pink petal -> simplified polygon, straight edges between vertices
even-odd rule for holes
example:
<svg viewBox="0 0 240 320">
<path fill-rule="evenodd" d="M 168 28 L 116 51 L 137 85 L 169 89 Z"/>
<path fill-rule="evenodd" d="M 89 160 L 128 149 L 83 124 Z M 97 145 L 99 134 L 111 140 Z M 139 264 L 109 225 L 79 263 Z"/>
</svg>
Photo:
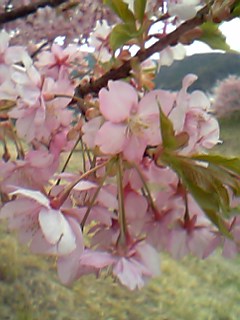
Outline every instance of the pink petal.
<svg viewBox="0 0 240 320">
<path fill-rule="evenodd" d="M 82 128 L 83 133 L 83 142 L 90 148 L 94 148 L 95 146 L 95 141 L 96 135 L 100 127 L 103 120 L 103 118 L 101 117 L 96 117 L 85 123 Z"/>
<path fill-rule="evenodd" d="M 134 192 L 128 192 L 125 196 L 125 208 L 127 217 L 131 219 L 132 221 L 135 220 L 136 220 L 137 223 L 139 218 L 141 221 L 142 219 L 146 213 L 148 206 L 146 199 L 142 196 Z"/>
<path fill-rule="evenodd" d="M 185 230 L 181 228 L 177 229 L 173 229 L 169 240 L 169 251 L 175 260 L 176 259 L 180 259 L 184 257 L 184 256 L 188 254 L 187 239 L 187 234 Z"/>
<path fill-rule="evenodd" d="M 85 251 L 80 260 L 82 266 L 83 265 L 88 266 L 92 266 L 96 268 L 101 269 L 105 267 L 109 266 L 113 264 L 115 260 L 113 256 L 107 252 L 93 251 L 87 250 L 89 251 Z"/>
<path fill-rule="evenodd" d="M 160 255 L 151 245 L 147 244 L 142 244 L 137 246 L 137 251 L 141 258 L 141 262 L 148 268 L 151 273 L 152 276 L 159 276 L 160 274 Z"/>
<path fill-rule="evenodd" d="M 98 132 L 96 136 L 95 143 L 99 146 L 101 151 L 106 154 L 116 154 L 122 151 L 123 150 L 123 146 L 126 138 L 125 138 L 127 127 L 126 125 L 122 124 L 115 124 L 108 121 L 104 123 Z"/>
<path fill-rule="evenodd" d="M 73 189 L 79 191 L 84 191 L 92 189 L 97 187 L 97 184 L 90 181 L 85 180 L 81 180 L 80 182 L 75 185 Z"/>
<path fill-rule="evenodd" d="M 141 269 L 130 261 L 124 258 L 120 258 L 116 265 L 114 266 L 113 270 L 113 274 L 115 275 L 119 278 L 120 282 L 131 290 L 137 289 L 141 289 L 144 285 L 144 282 L 141 273 Z"/>
<path fill-rule="evenodd" d="M 52 255 L 56 254 L 56 251 L 55 246 L 48 242 L 44 236 L 41 229 L 40 229 L 33 235 L 31 240 L 32 240 L 30 247 L 31 252 L 35 254 L 43 254 Z"/>
<path fill-rule="evenodd" d="M 164 90 L 153 90 L 145 95 L 141 100 L 139 104 L 139 106 L 138 113 L 142 116 L 140 117 L 145 117 L 151 115 L 155 115 L 159 118 L 159 106 L 160 104 L 161 108 L 166 115 L 168 115 L 172 108 L 175 100 L 176 96 L 175 94 Z"/>
<path fill-rule="evenodd" d="M 23 188 L 20 188 L 15 191 L 10 193 L 10 195 L 21 195 L 31 199 L 35 200 L 40 204 L 47 207 L 49 204 L 49 199 L 40 192 L 39 191 L 35 191 Z"/>
<path fill-rule="evenodd" d="M 10 37 L 7 32 L 3 31 L 1 31 L 0 34 L 0 53 L 4 53 L 4 51 L 8 48 L 9 42 Z"/>
<path fill-rule="evenodd" d="M 59 254 L 67 254 L 73 251 L 76 247 L 76 238 L 74 234 L 67 221 L 60 211 L 56 210 L 42 208 L 39 214 L 39 220 L 40 226 L 45 237 L 48 242 L 53 245 L 57 244 L 57 249 Z"/>
<path fill-rule="evenodd" d="M 58 275 L 62 283 L 66 285 L 69 285 L 81 275 L 79 270 L 80 268 L 80 259 L 84 251 L 83 238 L 81 229 L 79 225 L 75 219 L 71 218 L 68 219 L 68 220 L 74 233 L 76 236 L 76 248 L 74 251 L 67 255 L 58 258 Z"/>
<path fill-rule="evenodd" d="M 204 110 L 209 110 L 210 106 L 210 102 L 206 95 L 202 92 L 197 90 L 193 92 L 192 92 L 190 96 L 189 105 L 190 108 L 202 108 Z"/>
<path fill-rule="evenodd" d="M 34 211 L 36 204 L 35 202 L 29 199 L 20 198 L 13 201 L 11 201 L 5 204 L 0 210 L 0 219 L 3 218 L 8 218 L 12 216 L 24 214 Z"/>
<path fill-rule="evenodd" d="M 126 140 L 124 145 L 123 152 L 125 159 L 126 159 L 131 162 L 139 162 L 141 161 L 145 150 L 147 145 L 146 140 L 141 137 L 135 136 L 137 135 L 132 135 Z"/>
<path fill-rule="evenodd" d="M 100 90 L 99 96 L 100 106 L 100 110 L 104 117 L 108 120 L 118 123 L 128 118 L 132 109 L 137 107 L 138 99 L 137 93 L 132 86 L 122 81 L 109 81 L 108 86 L 109 90 L 104 88 Z"/>
</svg>

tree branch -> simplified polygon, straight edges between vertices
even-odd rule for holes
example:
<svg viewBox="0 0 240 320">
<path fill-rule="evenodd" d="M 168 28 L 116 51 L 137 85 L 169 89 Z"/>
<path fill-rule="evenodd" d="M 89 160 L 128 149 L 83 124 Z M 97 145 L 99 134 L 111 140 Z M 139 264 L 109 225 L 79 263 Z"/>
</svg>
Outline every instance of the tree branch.
<svg viewBox="0 0 240 320">
<path fill-rule="evenodd" d="M 119 67 L 115 69 L 111 69 L 102 76 L 95 81 L 91 81 L 84 85 L 76 87 L 75 95 L 83 98 L 86 94 L 93 93 L 97 94 L 101 88 L 106 87 L 109 80 L 116 80 L 125 78 L 129 76 L 131 70 L 132 60 L 137 58 L 139 62 L 142 62 L 153 55 L 154 53 L 159 52 L 166 48 L 166 47 L 176 45 L 181 36 L 185 33 L 200 25 L 204 22 L 207 15 L 209 11 L 209 5 L 207 5 L 199 11 L 195 17 L 185 22 L 172 32 L 170 33 L 147 49 L 140 51 L 131 59 L 125 62 Z"/>
<path fill-rule="evenodd" d="M 0 25 L 6 23 L 13 21 L 19 18 L 22 18 L 34 13 L 40 8 L 47 6 L 54 7 L 56 7 L 64 3 L 70 1 L 68 0 L 40 0 L 36 2 L 31 4 L 14 9 L 8 12 L 2 13 L 0 15 Z"/>
</svg>

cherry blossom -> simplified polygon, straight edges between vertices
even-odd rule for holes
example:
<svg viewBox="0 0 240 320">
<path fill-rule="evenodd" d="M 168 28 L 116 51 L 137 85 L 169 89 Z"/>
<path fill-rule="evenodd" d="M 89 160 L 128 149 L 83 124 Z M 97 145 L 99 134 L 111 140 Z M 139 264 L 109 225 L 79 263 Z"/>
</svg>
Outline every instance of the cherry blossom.
<svg viewBox="0 0 240 320">
<path fill-rule="evenodd" d="M 77 237 L 72 229 L 67 217 L 64 216 L 61 210 L 52 208 L 48 198 L 38 191 L 34 191 L 27 189 L 19 188 L 10 194 L 19 196 L 16 200 L 6 203 L 1 210 L 0 213 L 1 218 L 9 218 L 9 228 L 19 230 L 19 234 L 20 240 L 26 243 L 27 242 L 31 241 L 31 247 L 34 252 L 49 254 L 64 255 L 68 254 L 74 251 L 77 247 L 76 240 L 81 240 L 83 251 L 83 241 L 81 236 L 81 230 L 79 226 L 78 231 L 78 235 Z"/>
<path fill-rule="evenodd" d="M 120 81 L 112 82 L 110 81 L 108 85 L 109 91 L 106 89 L 102 89 L 99 94 L 100 104 L 100 110 L 107 121 L 103 124 L 97 133 L 95 143 L 99 146 L 101 151 L 106 154 L 116 154 L 122 151 L 125 158 L 130 161 L 139 161 L 142 157 L 145 149 L 147 145 L 155 145 L 159 143 L 160 139 L 160 135 L 158 111 L 156 97 L 151 93 L 147 95 L 138 103 L 138 99 L 136 91 L 128 84 Z M 112 136 L 111 143 L 108 138 L 109 134 Z M 121 96 L 121 92 L 124 92 L 124 96 Z M 148 102 L 148 108 L 145 107 Z"/>
<path fill-rule="evenodd" d="M 139 243 L 132 247 L 125 255 L 121 256 L 116 255 L 105 252 L 100 251 L 94 252 L 90 251 L 86 251 L 81 257 L 79 263 L 79 269 L 81 270 L 82 267 L 93 268 L 96 270 L 101 270 L 110 266 L 112 267 L 112 273 L 122 284 L 126 286 L 131 290 L 137 289 L 141 289 L 149 277 L 156 276 L 160 275 L 160 264 L 159 255 L 150 245 L 143 243 Z"/>
<path fill-rule="evenodd" d="M 210 101 L 202 91 L 189 92 L 189 88 L 198 77 L 192 74 L 185 75 L 179 93 L 154 88 L 154 72 L 158 66 L 148 58 L 155 52 L 160 51 L 159 65 L 170 65 L 174 59 L 182 59 L 185 54 L 180 33 L 182 29 L 187 37 L 191 31 L 208 20 L 212 23 L 211 6 L 205 6 L 200 15 L 194 18 L 204 1 L 176 1 L 148 0 L 145 8 L 136 7 L 137 2 L 127 0 L 116 2 L 108 7 L 99 1 L 54 2 L 37 6 L 17 22 L 18 10 L 32 5 L 29 0 L 1 2 L 0 14 L 4 21 L 10 10 L 13 18 L 5 23 L 0 34 L 0 106 L 1 110 L 0 135 L 4 151 L 0 165 L 1 219 L 7 219 L 9 229 L 16 231 L 21 242 L 29 245 L 32 252 L 56 257 L 58 275 L 63 284 L 70 285 L 82 276 L 91 273 L 100 276 L 102 272 L 111 276 L 121 284 L 132 290 L 141 289 L 151 277 L 160 275 L 160 252 L 168 252 L 174 259 L 180 259 L 188 254 L 204 259 L 222 245 L 224 257 L 234 257 L 239 251 L 239 223 L 238 212 L 239 179 L 238 160 L 206 155 L 207 151 L 219 143 L 219 123 L 210 112 Z M 155 35 L 150 34 L 150 30 L 157 21 L 161 21 L 162 29 Z M 235 7 L 228 8 L 221 13 L 228 20 Z M 83 47 L 76 44 L 81 44 L 94 51 L 90 54 L 83 53 Z M 153 36 L 157 42 L 148 48 L 148 42 Z M 137 54 L 132 54 L 133 45 L 137 45 Z M 7 145 L 14 142 L 15 151 Z M 216 202 L 211 204 L 211 191 Z M 204 176 L 205 171 L 211 177 L 213 181 Z M 75 160 L 73 171 L 71 161 L 74 156 Z M 112 49 L 115 45 L 119 48 L 116 53 Z M 13 43 L 27 43 L 27 47 Z M 208 210 L 209 205 L 214 212 Z M 170 33 L 173 26 L 175 31 Z"/>
<path fill-rule="evenodd" d="M 110 59 L 112 55 L 108 46 L 108 37 L 110 33 L 111 29 L 106 20 L 103 20 L 101 23 L 97 21 L 95 29 L 90 38 L 90 45 L 94 47 L 95 49 L 94 54 L 97 60 L 101 61 L 102 62 L 106 62 Z"/>
</svg>

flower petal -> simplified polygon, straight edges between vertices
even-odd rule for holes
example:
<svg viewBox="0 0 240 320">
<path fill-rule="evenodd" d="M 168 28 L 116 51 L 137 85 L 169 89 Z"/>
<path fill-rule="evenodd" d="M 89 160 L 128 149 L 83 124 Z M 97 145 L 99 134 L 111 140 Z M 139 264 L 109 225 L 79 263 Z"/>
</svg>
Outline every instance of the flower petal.
<svg viewBox="0 0 240 320">
<path fill-rule="evenodd" d="M 128 118 L 132 109 L 137 107 L 138 101 L 138 97 L 136 92 L 132 86 L 122 81 L 109 81 L 108 86 L 109 90 L 102 88 L 99 94 L 100 106 L 100 110 L 103 115 L 106 119 L 116 123 L 118 123 Z"/>
<path fill-rule="evenodd" d="M 127 126 L 123 124 L 115 124 L 108 121 L 108 122 L 104 123 L 103 125 L 97 133 L 95 143 L 99 146 L 101 151 L 106 154 L 116 154 L 122 151 L 125 140 L 125 137 Z"/>
<path fill-rule="evenodd" d="M 42 208 L 39 214 L 39 223 L 43 233 L 47 241 L 53 245 L 57 245 L 57 250 L 59 254 L 67 254 L 73 251 L 76 247 L 76 238 L 66 218 L 62 215 L 60 211 L 51 209 Z"/>
<path fill-rule="evenodd" d="M 48 207 L 49 203 L 49 199 L 42 194 L 41 192 L 37 191 L 35 191 L 23 188 L 20 188 L 15 191 L 10 193 L 10 195 L 22 195 L 28 198 L 36 200 L 38 203 L 44 206 Z"/>
</svg>

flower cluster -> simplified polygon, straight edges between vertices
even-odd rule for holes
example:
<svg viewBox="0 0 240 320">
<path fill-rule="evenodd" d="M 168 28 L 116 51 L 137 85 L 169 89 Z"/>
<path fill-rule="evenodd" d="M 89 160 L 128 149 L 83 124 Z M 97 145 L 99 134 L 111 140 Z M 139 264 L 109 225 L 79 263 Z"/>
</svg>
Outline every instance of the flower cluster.
<svg viewBox="0 0 240 320">
<path fill-rule="evenodd" d="M 109 274 L 131 290 L 142 288 L 149 279 L 160 274 L 160 252 L 165 251 L 177 260 L 190 253 L 204 259 L 222 244 L 224 257 L 233 257 L 239 252 L 240 226 L 239 216 L 230 207 L 238 208 L 238 198 L 240 191 L 238 161 L 215 156 L 208 157 L 206 152 L 219 142 L 219 126 L 215 118 L 209 113 L 210 102 L 202 91 L 188 92 L 189 87 L 198 78 L 192 73 L 184 77 L 181 90 L 175 93 L 164 90 L 148 90 L 153 84 L 147 76 L 144 82 L 141 76 L 143 66 L 135 59 L 131 60 L 133 72 L 124 80 L 109 80 L 106 86 L 102 85 L 98 95 L 74 96 L 78 83 L 73 74 L 87 75 L 88 60 L 76 45 L 70 45 L 64 48 L 54 43 L 30 56 L 25 47 L 9 45 L 11 37 L 3 30 L 0 34 L 0 106 L 4 120 L 0 124 L 0 138 L 3 143 L 4 152 L 0 166 L 0 190 L 2 202 L 0 210 L 0 218 L 8 220 L 9 229 L 17 231 L 20 242 L 28 244 L 32 253 L 56 256 L 58 274 L 62 283 L 69 285 L 85 274 L 94 273 L 97 277 L 102 273 Z M 166 19 L 174 15 L 177 21 L 193 18 L 201 1 L 156 1 L 149 1 L 146 12 L 138 12 L 133 1 L 120 2 L 120 11 L 116 10 L 123 23 L 115 27 L 115 40 L 106 23 L 98 24 L 91 36 L 91 42 L 99 52 L 96 69 L 100 75 L 107 71 L 111 74 L 131 54 L 121 47 L 118 62 L 109 46 L 112 41 L 119 45 L 116 30 L 127 38 L 129 47 L 135 41 L 144 51 L 144 42 L 148 40 L 149 11 L 158 5 L 161 18 L 167 9 Z M 162 64 L 170 64 L 174 58 L 182 57 L 182 49 L 178 55 L 174 49 L 166 48 L 162 55 Z M 69 163 L 73 154 L 77 157 L 77 172 L 72 172 Z M 35 23 L 32 16 L 28 17 L 33 26 L 43 20 L 40 8 L 36 13 L 38 18 Z M 79 8 L 96 11 L 96 1 L 92 10 L 85 1 Z M 17 155 L 8 149 L 9 139 L 14 143 Z M 44 8 L 49 14 L 49 20 L 55 10 Z M 80 80 L 82 84 L 88 81 L 87 77 Z M 75 11 L 71 22 L 76 23 Z"/>
</svg>

